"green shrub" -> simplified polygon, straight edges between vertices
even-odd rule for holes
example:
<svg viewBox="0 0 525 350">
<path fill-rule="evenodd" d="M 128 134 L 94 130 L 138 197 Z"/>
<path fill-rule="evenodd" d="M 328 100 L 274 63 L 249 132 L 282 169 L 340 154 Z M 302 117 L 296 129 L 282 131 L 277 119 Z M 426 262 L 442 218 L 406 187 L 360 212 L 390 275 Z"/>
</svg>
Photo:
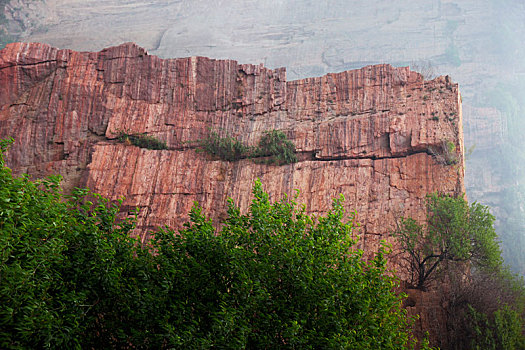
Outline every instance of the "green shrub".
<svg viewBox="0 0 525 350">
<path fill-rule="evenodd" d="M 463 197 L 454 197 L 442 194 L 429 194 L 427 198 L 427 220 L 423 226 L 411 218 L 401 218 L 398 223 L 396 237 L 405 256 L 407 272 L 412 286 L 423 290 L 431 287 L 441 290 L 441 294 L 447 296 L 447 310 L 448 349 L 525 349 L 525 285 L 522 278 L 512 274 L 504 265 L 494 226 L 494 217 L 489 213 L 489 208 L 478 203 L 469 204 Z M 445 146 L 453 151 L 454 144 L 448 142 Z M 441 283 L 429 283 L 437 280 Z"/>
<path fill-rule="evenodd" d="M 477 268 L 472 268 L 466 276 L 464 271 L 453 270 L 446 273 L 450 282 L 445 293 L 448 297 L 448 312 L 447 327 L 449 331 L 449 348 L 454 350 L 469 349 L 507 349 L 512 350 L 525 349 L 525 284 L 522 276 L 512 274 L 508 268 L 502 264 L 498 267 L 489 270 Z"/>
<path fill-rule="evenodd" d="M 75 190 L 71 196 L 64 201 L 59 189 L 60 176 L 34 181 L 25 176 L 13 178 L 9 169 L 5 167 L 2 152 L 0 152 L 0 301 L 0 349 L 11 349 L 59 348 L 68 349 L 93 348 L 114 348 L 120 337 L 115 330 L 116 317 L 121 327 L 128 327 L 121 313 L 111 312 L 118 305 L 125 308 L 146 307 L 131 299 L 141 300 L 140 284 L 144 282 L 142 275 L 137 274 L 149 257 L 146 251 L 136 249 L 138 242 L 128 236 L 134 224 L 129 220 L 117 225 L 115 219 L 119 209 L 119 203 L 112 203 L 98 195 L 91 195 L 85 190 Z M 5 151 L 9 142 L 0 140 L 0 151 Z M 124 337 L 123 345 L 129 345 L 130 337 Z"/>
<path fill-rule="evenodd" d="M 455 144 L 449 140 L 443 140 L 439 145 L 435 146 L 428 146 L 428 152 L 435 158 L 438 163 L 445 165 L 454 165 L 458 163 L 458 157 Z"/>
<path fill-rule="evenodd" d="M 458 349 L 466 348 L 484 350 L 496 350 L 500 349 L 511 350 L 525 349 L 524 323 L 523 316 L 507 304 L 502 305 L 492 312 L 487 312 L 482 309 L 476 309 L 471 304 L 467 304 L 466 316 L 463 320 L 463 331 L 461 339 L 452 344 Z M 493 305 L 485 305 L 489 308 Z"/>
<path fill-rule="evenodd" d="M 398 282 L 386 272 L 385 251 L 380 250 L 376 256 L 366 263 L 362 256 L 363 252 L 355 249 L 351 234 L 354 224 L 342 222 L 345 215 L 341 199 L 334 201 L 333 208 L 326 216 L 316 219 L 305 215 L 304 209 L 288 198 L 272 203 L 258 180 L 252 190 L 254 197 L 247 213 L 243 214 L 230 200 L 227 218 L 218 233 L 197 205 L 190 213 L 191 220 L 178 235 L 168 230 L 157 233 L 154 242 L 160 274 L 164 275 L 163 281 L 178 281 L 170 285 L 167 293 L 170 298 L 164 309 L 178 311 L 163 317 L 170 325 L 166 346 L 177 348 L 290 349 L 299 348 L 326 349 L 405 349 L 414 345 L 409 329 L 410 322 L 400 304 L 401 299 L 392 291 Z"/>
<path fill-rule="evenodd" d="M 119 131 L 117 135 L 119 142 L 129 142 L 133 145 L 142 148 L 146 148 L 152 150 L 163 150 L 168 149 L 167 145 L 165 142 L 158 139 L 153 136 L 147 135 L 146 133 L 142 133 L 138 134 L 138 133 L 131 134 L 128 132 Z"/>
<path fill-rule="evenodd" d="M 281 165 L 284 164 L 288 164 L 297 162 L 297 158 L 295 154 L 295 146 L 286 136 L 282 131 L 278 130 L 266 131 L 260 140 L 257 147 L 254 152 L 254 156 L 262 157 L 271 157 L 269 162 Z"/>
<path fill-rule="evenodd" d="M 231 136 L 221 137 L 216 131 L 210 131 L 210 134 L 204 139 L 198 141 L 198 147 L 202 150 L 223 160 L 230 161 L 236 161 L 247 157 L 249 153 L 249 147 L 245 146 L 242 142 Z"/>
<path fill-rule="evenodd" d="M 293 143 L 287 139 L 285 134 L 278 130 L 266 131 L 256 147 L 250 147 L 245 145 L 240 141 L 233 137 L 229 136 L 222 137 L 217 132 L 213 131 L 204 139 L 196 141 L 199 149 L 219 158 L 228 161 L 234 161 L 247 158 L 258 158 L 267 157 L 266 163 L 281 165 L 297 162 L 297 158 L 295 154 L 295 147 Z"/>
</svg>

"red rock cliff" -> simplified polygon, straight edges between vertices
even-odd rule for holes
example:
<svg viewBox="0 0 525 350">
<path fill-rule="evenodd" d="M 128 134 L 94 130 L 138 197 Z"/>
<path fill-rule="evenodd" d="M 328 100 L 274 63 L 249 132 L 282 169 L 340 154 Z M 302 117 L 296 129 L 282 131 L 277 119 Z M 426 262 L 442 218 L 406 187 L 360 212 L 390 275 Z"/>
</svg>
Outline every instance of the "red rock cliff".
<svg viewBox="0 0 525 350">
<path fill-rule="evenodd" d="M 0 54 L 0 137 L 13 136 L 16 140 L 8 155 L 8 163 L 15 173 L 28 173 L 37 177 L 59 172 L 65 177 L 64 187 L 85 186 L 113 199 L 125 197 L 124 208 L 139 206 L 140 210 L 138 234 L 146 239 L 146 229 L 164 225 L 181 227 L 194 201 L 199 201 L 210 216 L 216 219 L 224 215 L 226 200 L 230 196 L 245 209 L 248 204 L 254 179 L 259 177 L 274 199 L 299 188 L 299 202 L 305 203 L 308 213 L 325 213 L 331 205 L 331 199 L 343 192 L 349 212 L 355 210 L 362 225 L 359 245 L 367 251 L 375 251 L 381 238 L 388 239 L 396 215 L 424 216 L 424 198 L 427 193 L 437 191 L 452 193 L 464 191 L 461 103 L 458 87 L 445 76 L 427 82 L 418 73 L 388 65 L 380 65 L 314 78 L 287 82 L 285 70 L 198 57 L 165 60 L 148 54 L 138 46 L 129 43 L 95 53 L 56 49 L 43 44 L 9 44 Z M 296 145 L 300 161 L 292 165 L 278 166 L 257 164 L 249 160 L 230 162 L 215 160 L 191 148 L 189 141 L 203 138 L 211 129 L 223 131 L 254 145 L 265 130 L 282 129 Z M 116 142 L 114 133 L 119 130 L 147 133 L 167 142 L 169 150 L 148 150 Z M 458 164 L 448 166 L 439 152 L 451 144 L 455 146 L 454 155 Z"/>
</svg>

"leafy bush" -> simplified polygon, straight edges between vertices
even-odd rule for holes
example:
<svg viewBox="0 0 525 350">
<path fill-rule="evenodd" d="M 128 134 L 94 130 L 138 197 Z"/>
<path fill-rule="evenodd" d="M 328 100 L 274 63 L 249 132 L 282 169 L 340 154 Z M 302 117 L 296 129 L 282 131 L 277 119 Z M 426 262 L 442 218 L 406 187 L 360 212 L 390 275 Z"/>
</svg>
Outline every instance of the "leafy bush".
<svg viewBox="0 0 525 350">
<path fill-rule="evenodd" d="M 153 136 L 148 135 L 145 133 L 140 134 L 134 133 L 136 134 L 131 134 L 128 132 L 119 131 L 118 134 L 118 138 L 119 142 L 129 142 L 133 145 L 142 148 L 146 148 L 152 150 L 164 150 L 168 148 L 165 142 L 158 139 Z"/>
<path fill-rule="evenodd" d="M 330 213 L 316 221 L 299 209 L 294 201 L 285 199 L 272 204 L 258 181 L 253 189 L 254 199 L 246 215 L 230 202 L 227 218 L 218 234 L 197 205 L 190 212 L 191 220 L 179 234 L 167 229 L 157 232 L 146 249 L 129 235 L 134 226 L 132 220 L 115 223 L 120 203 L 110 203 L 104 198 L 79 189 L 66 199 L 60 195 L 57 177 L 33 182 L 26 177 L 13 178 L 0 153 L 0 348 L 5 349 L 34 348 L 181 348 L 345 348 L 366 349 L 377 348 L 402 349 L 414 345 L 405 312 L 400 307 L 400 298 L 392 290 L 397 281 L 386 272 L 384 250 L 367 263 L 362 260 L 362 251 L 355 251 L 350 235 L 353 225 L 341 222 L 344 216 L 341 200 L 336 200 Z M 2 142 L 0 146 L 4 150 L 8 143 Z"/>
<path fill-rule="evenodd" d="M 519 349 L 523 349 L 525 345 L 523 334 L 523 321 L 518 313 L 507 305 L 500 308 L 489 317 L 486 313 L 476 310 L 470 304 L 468 305 L 469 311 L 466 320 L 468 322 L 467 327 L 470 331 L 469 337 L 464 340 L 470 340 L 469 346 L 473 349 L 495 349 L 493 350 L 501 349 L 510 350 Z"/>
<path fill-rule="evenodd" d="M 188 348 L 199 344 L 203 347 L 264 349 L 269 348 L 350 348 L 361 349 L 384 348 L 400 349 L 413 345 L 413 340 L 407 330 L 409 324 L 404 310 L 400 309 L 400 298 L 392 292 L 396 280 L 386 274 L 384 252 L 380 251 L 375 258 L 367 263 L 362 260 L 362 251 L 352 251 L 354 242 L 349 236 L 354 225 L 341 222 L 344 216 L 341 200 L 336 200 L 330 213 L 316 222 L 288 198 L 272 204 L 258 181 L 253 190 L 254 198 L 248 213 L 244 215 L 230 201 L 227 218 L 218 235 L 199 207 L 194 207 L 190 213 L 191 221 L 178 236 L 168 230 L 158 233 L 153 245 L 158 251 L 158 261 L 161 272 L 166 274 L 165 280 L 176 281 L 169 292 L 172 297 L 181 296 L 179 313 L 170 316 L 171 333 L 169 346 Z"/>
<path fill-rule="evenodd" d="M 2 153 L 10 142 L 0 140 L 0 276 L 0 349 L 38 348 L 62 348 L 73 349 L 99 347 L 94 345 L 104 341 L 108 347 L 117 339 L 112 326 L 113 308 L 126 307 L 140 307 L 131 299 L 140 297 L 138 287 L 143 281 L 142 276 L 133 271 L 150 256 L 135 248 L 135 241 L 128 236 L 133 224 L 129 220 L 116 225 L 114 221 L 120 205 L 109 203 L 107 199 L 95 195 L 91 196 L 93 201 L 88 201 L 88 191 L 78 189 L 64 202 L 59 190 L 59 176 L 33 182 L 26 176 L 13 178 L 9 169 L 5 167 Z"/>
<path fill-rule="evenodd" d="M 282 164 L 288 164 L 297 162 L 297 158 L 295 154 L 295 145 L 287 139 L 286 135 L 281 131 L 278 130 L 266 131 L 260 140 L 256 149 L 254 152 L 254 156 L 269 156 L 271 162 L 281 165 Z"/>
</svg>

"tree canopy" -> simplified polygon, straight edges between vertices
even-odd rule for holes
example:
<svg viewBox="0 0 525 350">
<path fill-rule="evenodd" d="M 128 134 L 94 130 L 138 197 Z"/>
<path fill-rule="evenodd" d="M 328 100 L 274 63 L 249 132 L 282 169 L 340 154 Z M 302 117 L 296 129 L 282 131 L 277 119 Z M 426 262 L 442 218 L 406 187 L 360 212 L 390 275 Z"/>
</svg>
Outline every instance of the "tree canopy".
<svg viewBox="0 0 525 350">
<path fill-rule="evenodd" d="M 412 218 L 400 218 L 395 234 L 406 256 L 411 283 L 417 288 L 424 289 L 437 274 L 440 268 L 451 262 L 471 262 L 479 268 L 497 269 L 502 263 L 501 254 L 493 226 L 494 218 L 490 213 L 488 207 L 475 203 L 470 204 L 462 197 L 455 197 L 448 195 L 434 193 L 427 196 L 426 208 L 427 206 L 426 224 L 420 224 Z"/>
<path fill-rule="evenodd" d="M 441 283 L 434 285 L 447 300 L 448 348 L 453 349 L 525 349 L 525 286 L 521 277 L 513 275 L 503 263 L 494 227 L 494 218 L 487 207 L 477 203 L 469 205 L 463 197 L 454 197 L 442 194 L 432 194 L 427 197 L 427 214 L 425 224 L 420 224 L 411 218 L 401 218 L 398 224 L 396 235 L 406 258 L 410 281 L 415 288 L 425 290 L 433 279 L 442 278 L 445 282 L 443 288 Z"/>
<path fill-rule="evenodd" d="M 0 347 L 4 349 L 35 348 L 267 348 L 303 348 L 398 349 L 414 347 L 415 342 L 409 330 L 411 322 L 400 305 L 402 297 L 392 292 L 398 281 L 386 271 L 385 249 L 366 263 L 362 258 L 362 251 L 356 250 L 350 235 L 354 222 L 345 223 L 342 199 L 335 200 L 331 212 L 317 219 L 304 214 L 304 209 L 288 198 L 272 203 L 258 181 L 253 188 L 253 202 L 245 215 L 230 200 L 227 218 L 217 231 L 196 203 L 190 214 L 190 220 L 178 234 L 168 228 L 159 230 L 145 247 L 130 236 L 134 220 L 116 221 L 119 205 L 86 190 L 77 189 L 71 196 L 61 196 L 58 176 L 33 182 L 26 176 L 14 178 L 0 154 Z M 0 150 L 5 151 L 8 142 L 2 141 Z"/>
</svg>

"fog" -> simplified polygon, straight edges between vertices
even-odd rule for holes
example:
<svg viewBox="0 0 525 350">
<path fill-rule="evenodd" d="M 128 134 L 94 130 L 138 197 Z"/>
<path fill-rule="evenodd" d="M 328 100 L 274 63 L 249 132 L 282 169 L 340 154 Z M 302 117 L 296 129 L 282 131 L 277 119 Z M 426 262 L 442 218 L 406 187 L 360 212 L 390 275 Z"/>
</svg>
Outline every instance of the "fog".
<svg viewBox="0 0 525 350">
<path fill-rule="evenodd" d="M 388 63 L 398 66 L 431 66 L 435 75 L 447 74 L 460 84 L 463 99 L 465 146 L 472 151 L 467 160 L 466 182 L 468 198 L 490 206 L 497 219 L 497 231 L 501 238 L 504 257 L 515 271 L 525 274 L 525 174 L 525 119 L 523 115 L 525 108 L 525 48 L 522 41 L 525 36 L 525 3 L 519 0 L 404 0 L 396 1 L 370 0 L 329 0 L 325 1 L 295 0 L 217 0 L 213 1 L 193 0 L 108 1 L 96 0 L 0 0 L 4 12 L 0 19 L 0 44 L 11 41 L 36 41 L 78 50 L 94 50 L 128 41 L 135 41 L 153 54 L 163 57 L 183 57 L 197 55 L 238 60 L 242 63 L 262 63 L 271 68 L 286 66 L 288 80 L 357 68 L 374 63 Z"/>
</svg>

